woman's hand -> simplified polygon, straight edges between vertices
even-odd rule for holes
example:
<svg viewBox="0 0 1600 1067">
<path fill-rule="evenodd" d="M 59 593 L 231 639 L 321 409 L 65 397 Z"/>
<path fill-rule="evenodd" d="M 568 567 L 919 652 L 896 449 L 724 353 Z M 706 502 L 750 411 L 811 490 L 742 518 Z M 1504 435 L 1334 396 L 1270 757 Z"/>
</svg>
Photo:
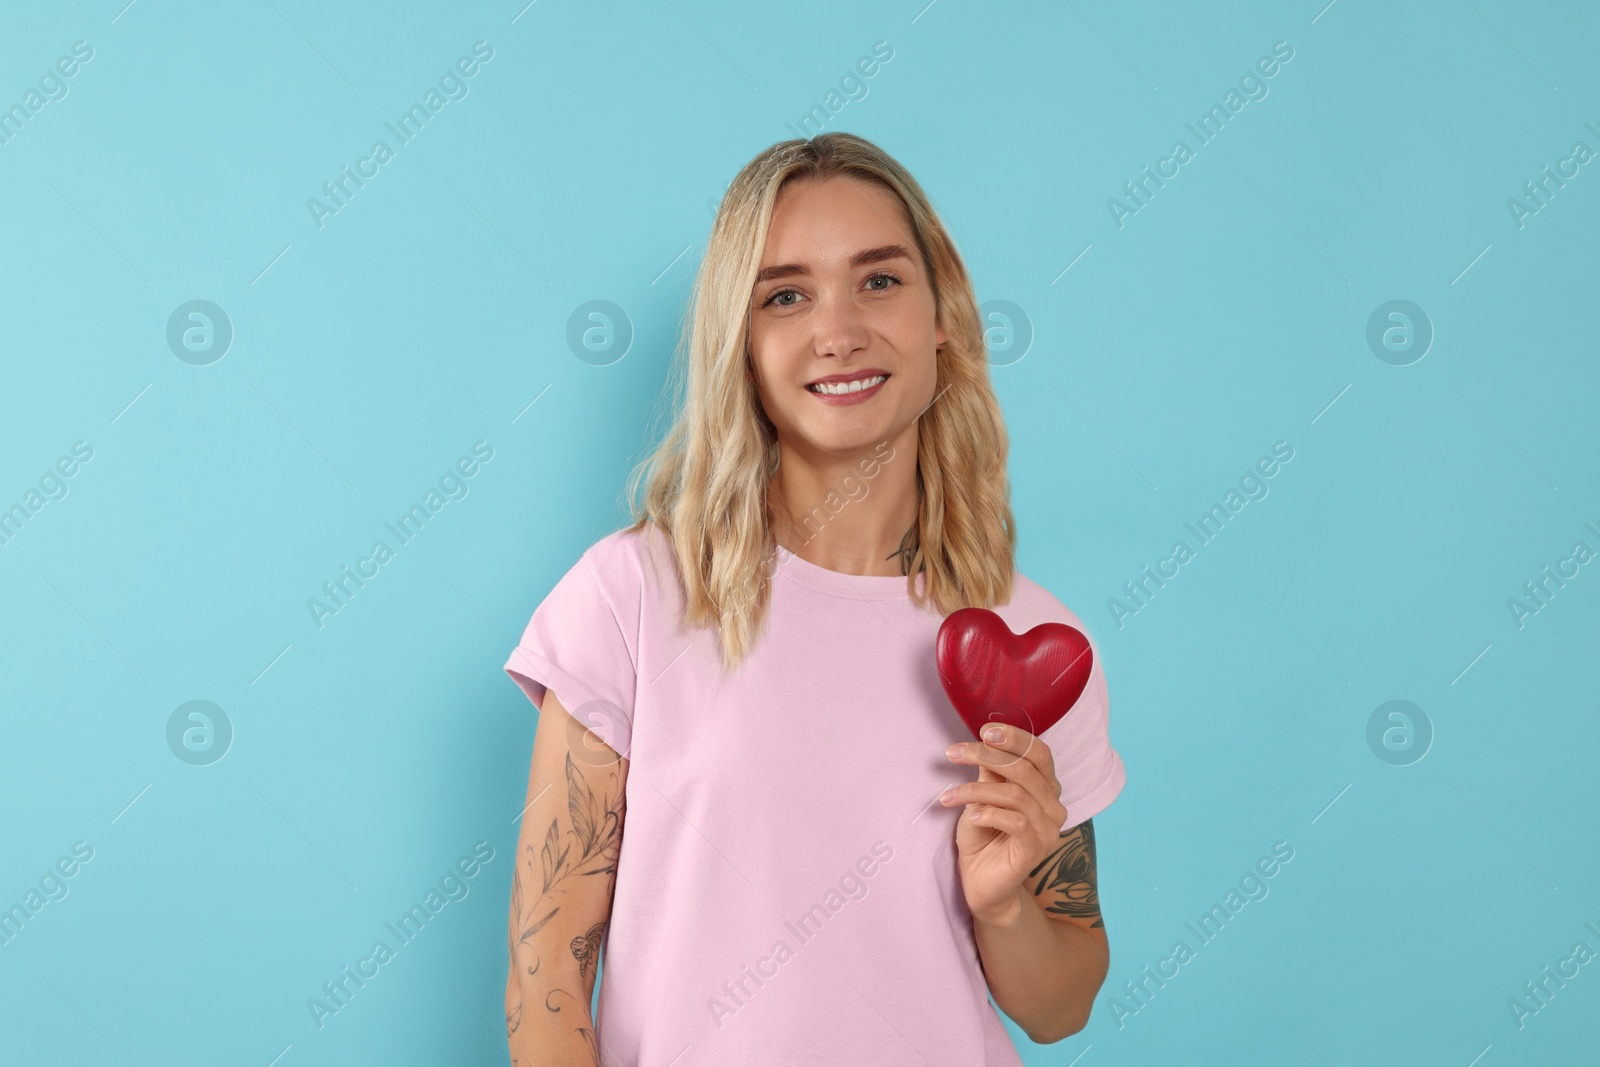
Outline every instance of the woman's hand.
<svg viewBox="0 0 1600 1067">
<path fill-rule="evenodd" d="M 978 780 L 949 788 L 939 797 L 945 806 L 967 805 L 957 824 L 958 867 L 968 908 L 975 919 L 1002 925 L 1014 919 L 1022 906 L 1029 904 L 1024 889 L 1025 879 L 1059 843 L 1059 830 L 1067 816 L 1050 749 L 1040 738 L 1014 726 L 991 723 L 983 729 L 985 740 L 952 745 L 947 756 L 953 762 L 979 765 Z M 1002 733 L 997 741 L 988 738 L 996 729 Z"/>
</svg>

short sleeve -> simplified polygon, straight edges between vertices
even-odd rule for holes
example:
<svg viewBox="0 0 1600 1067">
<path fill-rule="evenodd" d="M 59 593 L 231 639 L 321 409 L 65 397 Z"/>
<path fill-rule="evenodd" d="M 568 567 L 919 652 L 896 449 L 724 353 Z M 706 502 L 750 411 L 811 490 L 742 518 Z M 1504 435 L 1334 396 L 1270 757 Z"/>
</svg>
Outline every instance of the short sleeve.
<svg viewBox="0 0 1600 1067">
<path fill-rule="evenodd" d="M 1069 712 L 1039 736 L 1050 748 L 1062 790 L 1061 798 L 1068 815 L 1060 828 L 1064 831 L 1084 822 L 1106 809 L 1120 792 L 1126 781 L 1126 770 L 1120 755 L 1112 746 L 1109 735 L 1107 687 L 1100 650 L 1091 637 L 1090 643 L 1093 660 L 1090 676 L 1082 694 Z M 1082 623 L 1074 617 L 1067 623 L 1082 631 Z"/>
<path fill-rule="evenodd" d="M 628 758 L 636 684 L 637 614 L 631 621 L 616 610 L 613 604 L 628 598 L 607 594 L 607 589 L 627 580 L 626 573 L 604 565 L 616 552 L 605 552 L 593 545 L 561 578 L 535 610 L 518 643 L 503 668 L 537 707 L 548 689 L 554 689 L 564 708 L 621 756 Z"/>
</svg>

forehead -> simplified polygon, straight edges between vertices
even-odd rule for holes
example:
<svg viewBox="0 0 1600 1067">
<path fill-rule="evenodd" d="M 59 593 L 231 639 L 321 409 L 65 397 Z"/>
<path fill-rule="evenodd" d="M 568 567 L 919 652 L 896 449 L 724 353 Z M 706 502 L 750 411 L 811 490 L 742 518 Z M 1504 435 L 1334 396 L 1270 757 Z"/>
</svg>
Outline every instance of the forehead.
<svg viewBox="0 0 1600 1067">
<path fill-rule="evenodd" d="M 824 265 L 846 262 L 858 250 L 896 243 L 915 248 L 915 241 L 906 211 L 896 195 L 876 182 L 839 176 L 819 182 L 811 179 L 796 180 L 783 188 L 776 201 L 761 266 L 790 263 Z"/>
</svg>

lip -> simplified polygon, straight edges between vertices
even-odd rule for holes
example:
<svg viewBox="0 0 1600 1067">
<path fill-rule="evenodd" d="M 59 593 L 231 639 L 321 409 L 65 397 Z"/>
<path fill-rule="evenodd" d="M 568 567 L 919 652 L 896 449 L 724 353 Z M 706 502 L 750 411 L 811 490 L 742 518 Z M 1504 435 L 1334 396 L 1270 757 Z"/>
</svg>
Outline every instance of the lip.
<svg viewBox="0 0 1600 1067">
<path fill-rule="evenodd" d="M 884 380 L 877 385 L 850 394 L 832 395 L 817 392 L 807 389 L 808 394 L 825 403 L 832 405 L 849 405 L 865 402 L 881 391 L 891 378 L 887 371 L 869 370 L 847 374 L 833 375 L 816 380 L 819 382 L 848 382 L 871 377 L 883 376 Z"/>
</svg>

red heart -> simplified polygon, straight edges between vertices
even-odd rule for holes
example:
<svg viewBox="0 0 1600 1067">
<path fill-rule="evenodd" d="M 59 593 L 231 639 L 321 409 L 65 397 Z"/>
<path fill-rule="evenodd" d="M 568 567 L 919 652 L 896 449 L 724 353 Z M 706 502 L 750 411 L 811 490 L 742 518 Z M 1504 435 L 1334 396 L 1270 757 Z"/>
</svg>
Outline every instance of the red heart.
<svg viewBox="0 0 1600 1067">
<path fill-rule="evenodd" d="M 1087 636 L 1071 626 L 1054 622 L 1041 623 L 1021 635 L 1014 634 L 996 612 L 981 608 L 962 608 L 950 614 L 941 624 L 936 641 L 937 668 L 945 692 L 975 738 L 990 720 L 1010 724 L 1037 736 L 1061 719 L 1076 703 L 1088 682 L 1094 658 Z"/>
</svg>

